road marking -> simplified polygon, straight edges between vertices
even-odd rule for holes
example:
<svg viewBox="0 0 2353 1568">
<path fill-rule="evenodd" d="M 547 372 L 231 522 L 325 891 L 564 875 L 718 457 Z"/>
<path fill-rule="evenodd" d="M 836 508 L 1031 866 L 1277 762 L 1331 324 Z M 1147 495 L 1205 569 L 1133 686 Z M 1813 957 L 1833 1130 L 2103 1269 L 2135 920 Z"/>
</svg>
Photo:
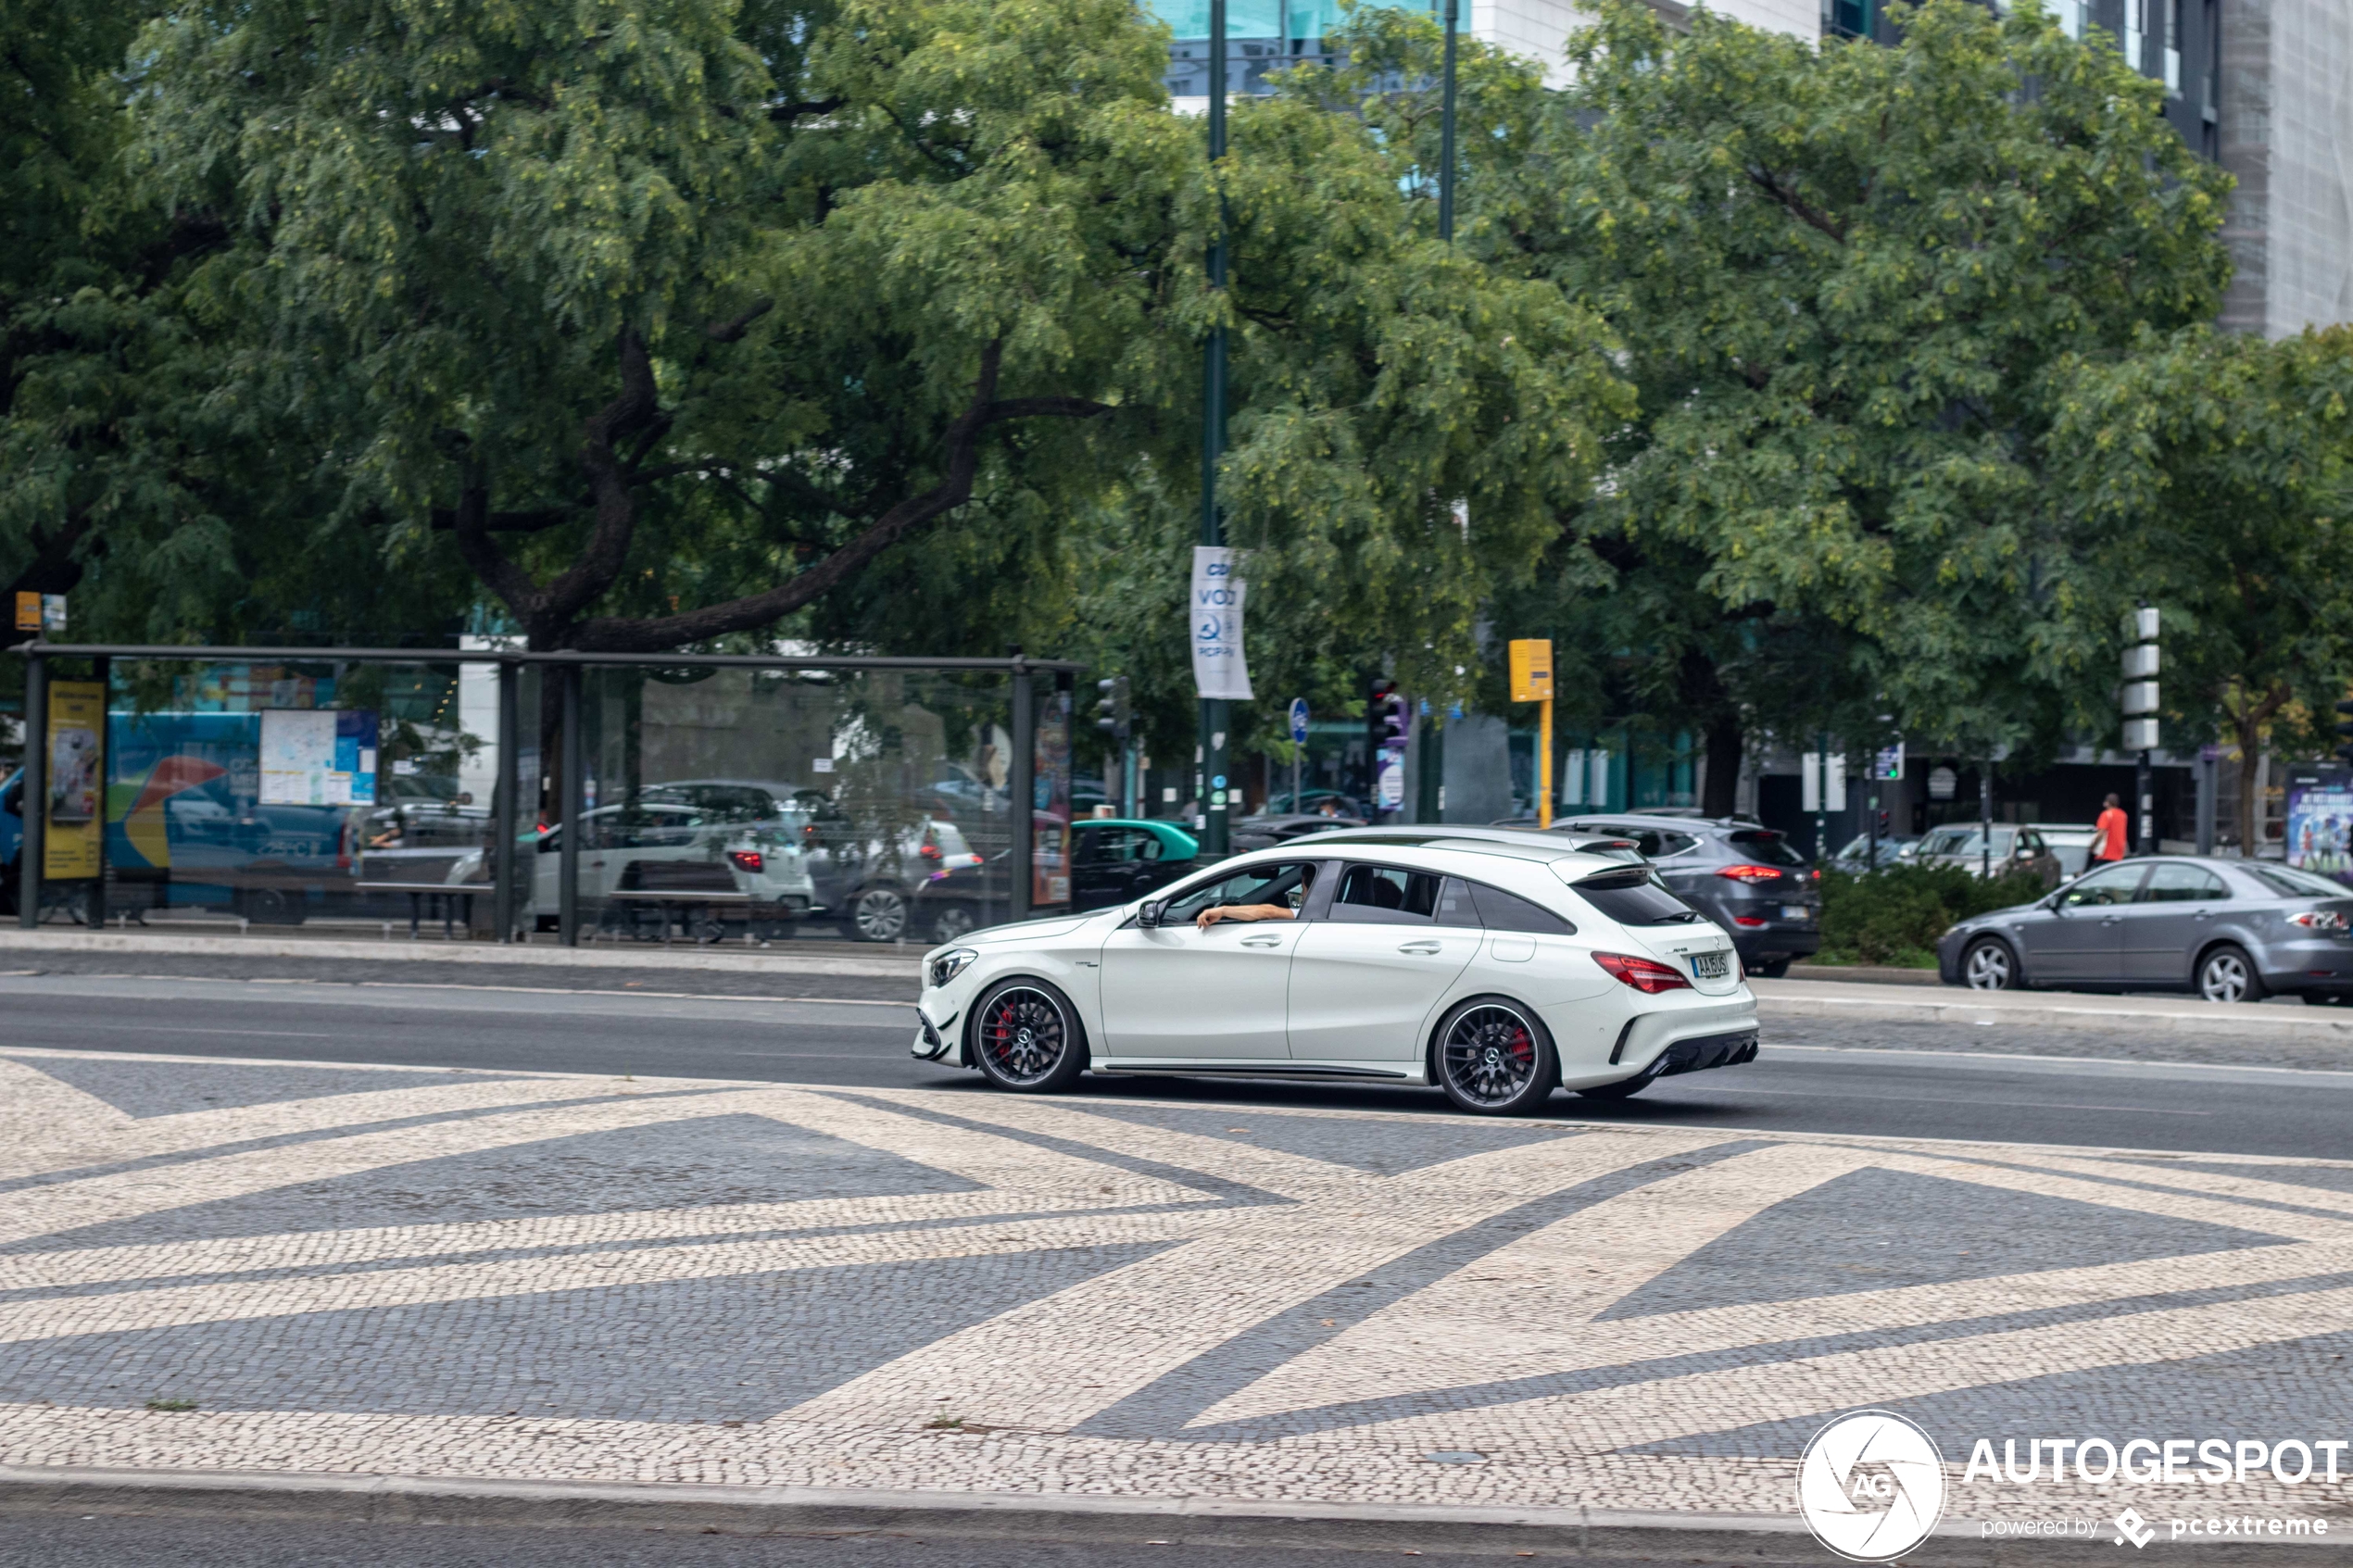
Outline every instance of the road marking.
<svg viewBox="0 0 2353 1568">
<path fill-rule="evenodd" d="M 1954 1097 L 1920 1097 L 1869 1095 L 1838 1091 L 1743 1088 L 1693 1085 L 1689 1091 L 1732 1095 L 1751 1094 L 1809 1098 L 1830 1098 L 1948 1105 L 1954 1103 Z M 2213 1111 L 2063 1102 L 1994 1100 L 1967 1098 L 1960 1102 L 1969 1105 L 2055 1110 L 2068 1109 L 2183 1116 L 2211 1116 Z"/>
</svg>

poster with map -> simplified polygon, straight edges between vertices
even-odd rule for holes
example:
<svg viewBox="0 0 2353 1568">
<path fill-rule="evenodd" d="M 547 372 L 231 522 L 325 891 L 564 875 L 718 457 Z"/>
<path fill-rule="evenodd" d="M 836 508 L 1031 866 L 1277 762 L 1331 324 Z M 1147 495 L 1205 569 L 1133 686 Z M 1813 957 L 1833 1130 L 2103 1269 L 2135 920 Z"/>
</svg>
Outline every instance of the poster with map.
<svg viewBox="0 0 2353 1568">
<path fill-rule="evenodd" d="M 260 715 L 259 803 L 321 806 L 369 805 L 375 802 L 379 719 L 371 710 L 266 709 Z"/>
</svg>

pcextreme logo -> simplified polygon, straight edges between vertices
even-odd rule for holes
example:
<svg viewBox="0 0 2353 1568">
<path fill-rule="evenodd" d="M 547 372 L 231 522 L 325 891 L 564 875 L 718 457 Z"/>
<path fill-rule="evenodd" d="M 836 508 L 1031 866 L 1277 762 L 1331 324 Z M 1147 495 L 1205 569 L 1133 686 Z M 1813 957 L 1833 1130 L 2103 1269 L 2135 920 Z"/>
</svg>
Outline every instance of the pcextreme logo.
<svg viewBox="0 0 2353 1568">
<path fill-rule="evenodd" d="M 1844 1415 L 1818 1431 L 1803 1454 L 1796 1496 L 1801 1515 L 1823 1546 L 1850 1561 L 1874 1562 L 1891 1560 L 1915 1548 L 1935 1528 L 1944 1507 L 1945 1477 L 1940 1452 L 1926 1432 L 1907 1419 L 1885 1411 L 1869 1410 Z"/>
</svg>

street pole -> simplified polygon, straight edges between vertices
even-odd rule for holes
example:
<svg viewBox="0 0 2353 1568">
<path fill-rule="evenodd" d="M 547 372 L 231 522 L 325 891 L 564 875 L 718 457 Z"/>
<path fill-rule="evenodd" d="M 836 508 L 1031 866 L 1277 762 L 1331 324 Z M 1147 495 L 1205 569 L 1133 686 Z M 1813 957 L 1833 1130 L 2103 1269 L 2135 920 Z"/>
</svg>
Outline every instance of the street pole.
<svg viewBox="0 0 2353 1568">
<path fill-rule="evenodd" d="M 2151 751 L 2144 749 L 2137 754 L 2135 789 L 2138 809 L 2137 815 L 2136 854 L 2148 857 L 2157 853 L 2154 810 Z"/>
<path fill-rule="evenodd" d="M 1990 878 L 1991 850 L 1993 759 L 1989 752 L 1982 763 L 1980 794 L 1981 812 L 1982 877 Z"/>
<path fill-rule="evenodd" d="M 1444 30 L 1438 230 L 1441 240 L 1451 245 L 1453 238 L 1454 185 L 1456 157 L 1456 73 L 1459 0 L 1445 0 L 1443 14 Z"/>
<path fill-rule="evenodd" d="M 1225 545 L 1224 515 L 1217 495 L 1217 472 L 1227 438 L 1227 332 L 1222 323 L 1211 326 L 1203 360 L 1202 508 L 1199 542 L 1206 546 Z M 1199 721 L 1201 763 L 1199 782 L 1202 850 L 1214 858 L 1227 854 L 1230 843 L 1226 806 L 1230 703 L 1223 698 L 1201 701 Z M 1209 159 L 1214 166 L 1227 153 L 1227 0 L 1211 0 L 1208 103 Z M 1222 293 L 1227 282 L 1227 247 L 1224 231 L 1225 208 L 1221 198 L 1217 234 L 1207 254 L 1209 287 Z"/>
<path fill-rule="evenodd" d="M 521 804 L 519 799 L 521 734 L 519 693 L 522 667 L 510 659 L 497 664 L 497 724 L 498 771 L 494 792 L 492 866 L 495 940 L 504 945 L 514 942 L 521 907 L 516 884 L 516 839 L 520 830 Z"/>
<path fill-rule="evenodd" d="M 559 862 L 559 946 L 576 948 L 580 941 L 579 903 L 579 864 L 583 837 L 585 744 L 582 729 L 583 669 L 579 664 L 559 666 L 561 734 L 561 774 L 559 794 L 561 815 Z"/>
<path fill-rule="evenodd" d="M 27 655 L 22 762 L 19 803 L 21 825 L 19 858 L 18 895 L 19 925 L 29 931 L 40 924 L 41 895 L 45 859 L 48 747 L 46 671 L 44 658 L 37 652 Z"/>
<path fill-rule="evenodd" d="M 1539 753 L 1537 773 L 1538 796 L 1538 822 L 1540 830 L 1549 830 L 1553 821 L 1554 780 L 1554 699 L 1547 696 L 1540 704 Z"/>
</svg>

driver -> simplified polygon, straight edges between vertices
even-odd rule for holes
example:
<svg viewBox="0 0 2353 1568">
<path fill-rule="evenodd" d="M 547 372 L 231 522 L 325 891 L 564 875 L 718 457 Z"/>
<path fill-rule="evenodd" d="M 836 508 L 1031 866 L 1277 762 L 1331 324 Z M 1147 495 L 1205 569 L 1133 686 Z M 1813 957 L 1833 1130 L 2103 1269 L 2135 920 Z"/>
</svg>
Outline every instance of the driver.
<svg viewBox="0 0 2353 1568">
<path fill-rule="evenodd" d="M 1290 901 L 1282 903 L 1214 905 L 1202 909 L 1194 919 L 1198 929 L 1203 931 L 1222 921 L 1251 922 L 1271 920 L 1295 920 L 1298 914 L 1298 906 L 1303 902 L 1307 884 L 1313 875 L 1312 868 L 1301 868 L 1299 872 L 1265 891 L 1280 893 Z"/>
</svg>

